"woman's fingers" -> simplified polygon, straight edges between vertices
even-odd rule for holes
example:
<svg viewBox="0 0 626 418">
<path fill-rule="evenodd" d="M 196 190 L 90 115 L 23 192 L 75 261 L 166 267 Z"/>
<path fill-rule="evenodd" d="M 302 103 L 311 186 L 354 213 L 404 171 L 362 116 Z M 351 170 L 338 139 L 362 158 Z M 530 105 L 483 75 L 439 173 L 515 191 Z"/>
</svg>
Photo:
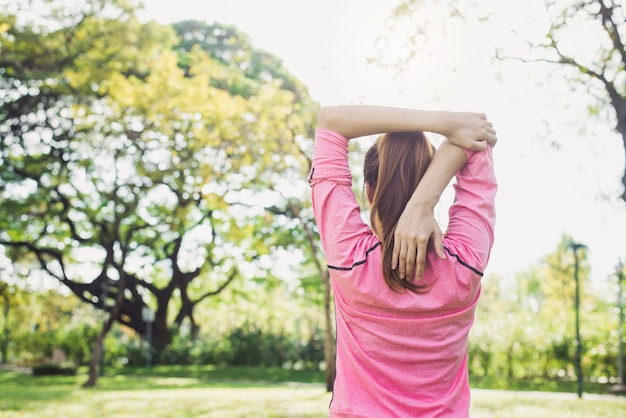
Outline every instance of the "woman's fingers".
<svg viewBox="0 0 626 418">
<path fill-rule="evenodd" d="M 400 278 L 404 279 L 412 274 L 415 263 L 416 251 L 415 244 L 416 240 L 415 236 L 409 233 L 400 233 L 397 229 L 394 235 L 394 247 L 392 255 L 392 269 L 397 269 Z"/>
<path fill-rule="evenodd" d="M 419 279 L 423 272 L 426 260 L 431 231 L 422 230 L 417 232 L 397 233 L 394 240 L 394 247 L 393 260 L 397 260 L 397 267 L 400 278 L 413 278 L 414 272 Z M 443 254 L 443 248 L 441 244 L 441 232 L 438 227 L 432 232 L 439 249 L 436 253 L 441 257 Z M 394 264 L 392 261 L 392 269 L 394 269 Z"/>
<path fill-rule="evenodd" d="M 440 259 L 446 259 L 445 251 L 442 242 L 443 234 L 441 230 L 437 224 L 437 228 L 433 231 L 433 235 L 432 237 L 433 241 L 433 245 L 436 253 Z"/>
<path fill-rule="evenodd" d="M 413 273 L 416 260 L 416 247 L 410 244 L 407 247 L 406 256 L 404 264 L 404 269 L 399 271 L 401 279 L 411 278 Z"/>
</svg>

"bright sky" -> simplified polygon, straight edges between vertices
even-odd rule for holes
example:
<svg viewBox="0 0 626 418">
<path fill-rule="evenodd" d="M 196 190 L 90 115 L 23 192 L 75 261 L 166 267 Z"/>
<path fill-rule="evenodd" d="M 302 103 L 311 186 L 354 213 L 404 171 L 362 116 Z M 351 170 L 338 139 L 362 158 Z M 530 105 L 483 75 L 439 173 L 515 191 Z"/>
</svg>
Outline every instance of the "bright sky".
<svg viewBox="0 0 626 418">
<path fill-rule="evenodd" d="M 308 87 L 313 98 L 322 104 L 350 104 L 359 103 L 486 112 L 498 131 L 499 142 L 495 150 L 496 169 L 500 187 L 497 199 L 498 216 L 495 245 L 488 273 L 508 275 L 524 270 L 555 249 L 563 233 L 572 235 L 576 241 L 588 245 L 593 279 L 599 286 L 608 281 L 620 257 L 626 262 L 626 205 L 615 197 L 621 193 L 620 180 L 624 164 L 624 153 L 619 136 L 605 124 L 590 120 L 587 108 L 589 97 L 572 91 L 563 80 L 546 76 L 546 72 L 560 69 L 508 62 L 502 69 L 485 56 L 482 45 L 497 37 L 509 36 L 506 18 L 482 32 L 477 30 L 470 33 L 453 24 L 446 27 L 446 33 L 433 33 L 425 51 L 434 51 L 418 59 L 418 63 L 398 78 L 378 67 L 367 64 L 366 57 L 372 54 L 376 38 L 384 32 L 386 19 L 396 1 L 382 0 L 237 0 L 200 2 L 195 0 L 146 0 L 146 10 L 139 15 L 144 19 L 154 19 L 162 23 L 194 19 L 233 25 L 250 36 L 255 47 L 271 52 L 281 59 L 287 68 Z M 510 18 L 519 19 L 533 7 L 531 3 L 493 0 L 494 11 L 507 9 Z M 523 3 L 523 10 L 513 10 L 518 3 Z M 549 143 L 559 143 L 560 149 L 553 148 Z M 437 17 L 434 11 L 423 19 Z M 390 55 L 402 53 L 391 48 Z"/>
</svg>

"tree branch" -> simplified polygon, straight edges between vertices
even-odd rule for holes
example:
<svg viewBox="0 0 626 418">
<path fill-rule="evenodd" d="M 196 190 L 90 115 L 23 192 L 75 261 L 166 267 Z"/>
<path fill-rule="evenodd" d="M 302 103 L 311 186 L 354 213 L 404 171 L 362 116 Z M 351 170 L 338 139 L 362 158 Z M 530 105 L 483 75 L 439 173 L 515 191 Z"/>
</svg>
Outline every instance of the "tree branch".
<svg viewBox="0 0 626 418">
<path fill-rule="evenodd" d="M 600 7 L 600 15 L 603 27 L 606 33 L 607 33 L 613 44 L 613 49 L 619 53 L 621 57 L 622 64 L 626 69 L 626 51 L 617 26 L 613 20 L 615 8 L 615 5 L 607 6 L 604 0 L 598 0 L 597 2 Z"/>
<path fill-rule="evenodd" d="M 194 300 L 193 305 L 195 305 L 207 298 L 218 294 L 224 290 L 237 276 L 239 272 L 237 268 L 235 268 L 231 273 L 227 279 L 215 290 L 204 294 L 195 301 Z"/>
</svg>

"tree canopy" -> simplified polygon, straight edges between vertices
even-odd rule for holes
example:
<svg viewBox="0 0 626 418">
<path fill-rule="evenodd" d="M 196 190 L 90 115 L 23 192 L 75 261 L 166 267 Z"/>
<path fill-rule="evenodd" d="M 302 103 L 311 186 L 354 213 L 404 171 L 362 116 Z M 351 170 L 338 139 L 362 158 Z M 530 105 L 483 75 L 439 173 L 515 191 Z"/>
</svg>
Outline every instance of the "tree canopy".
<svg viewBox="0 0 626 418">
<path fill-rule="evenodd" d="M 248 37 L 233 27 L 194 21 L 176 23 L 171 27 L 139 22 L 131 2 L 94 0 L 69 9 L 60 2 L 49 2 L 37 17 L 29 20 L 17 12 L 0 14 L 0 160 L 4 168 L 0 174 L 0 242 L 9 258 L 26 269 L 39 268 L 66 286 L 83 301 L 112 313 L 116 320 L 144 335 L 146 325 L 140 314 L 146 305 L 157 311 L 153 329 L 155 341 L 168 342 L 170 325 L 178 326 L 187 319 L 196 330 L 193 309 L 201 301 L 221 291 L 230 281 L 267 269 L 257 261 L 278 245 L 288 245 L 274 234 L 276 225 L 287 231 L 300 221 L 264 210 L 302 196 L 294 177 L 304 183 L 309 166 L 303 150 L 311 140 L 316 106 L 301 83 L 285 69 L 279 59 L 253 47 Z"/>
<path fill-rule="evenodd" d="M 404 30 L 404 46 L 399 54 L 388 54 L 389 37 L 381 37 L 378 61 L 401 70 L 418 57 L 423 58 L 425 53 L 424 46 L 435 40 L 437 36 L 461 22 L 471 21 L 474 29 L 482 27 L 492 28 L 488 41 L 470 46 L 481 54 L 491 54 L 495 60 L 514 60 L 529 63 L 552 63 L 559 78 L 566 78 L 594 101 L 589 114 L 614 126 L 616 131 L 621 137 L 626 156 L 626 10 L 623 2 L 612 0 L 538 0 L 534 2 L 504 3 L 463 2 L 456 0 L 433 1 L 423 0 L 403 0 L 395 7 L 389 27 L 395 43 L 399 42 L 400 29 Z M 626 164 L 621 182 L 623 187 L 621 198 L 626 203 Z M 528 14 L 527 10 L 532 10 L 532 16 Z"/>
</svg>

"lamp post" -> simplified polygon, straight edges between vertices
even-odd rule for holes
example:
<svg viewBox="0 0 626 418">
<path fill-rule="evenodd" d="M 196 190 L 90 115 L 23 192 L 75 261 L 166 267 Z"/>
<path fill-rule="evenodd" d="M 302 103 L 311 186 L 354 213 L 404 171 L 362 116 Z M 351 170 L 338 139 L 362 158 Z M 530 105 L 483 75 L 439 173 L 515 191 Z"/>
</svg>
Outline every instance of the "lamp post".
<svg viewBox="0 0 626 418">
<path fill-rule="evenodd" d="M 107 304 L 106 300 L 108 296 L 108 292 L 107 279 L 105 278 L 101 284 L 102 294 L 101 306 L 104 313 L 103 328 L 103 334 L 104 332 L 104 327 L 106 327 L 107 317 Z M 100 363 L 99 376 L 102 377 L 105 375 L 105 356 L 104 337 L 102 340 Z"/>
<path fill-rule="evenodd" d="M 581 362 L 581 355 L 582 346 L 580 332 L 580 320 L 579 316 L 580 298 L 579 271 L 579 266 L 578 249 L 587 249 L 586 245 L 572 242 L 570 246 L 574 254 L 575 262 L 574 268 L 575 290 L 575 317 L 576 339 L 576 348 L 575 365 L 577 377 L 577 392 L 578 398 L 582 398 L 583 386 Z"/>
<path fill-rule="evenodd" d="M 152 347 L 152 324 L 155 318 L 155 312 L 149 307 L 146 306 L 142 308 L 142 318 L 146 325 L 146 338 L 147 342 L 146 349 L 146 367 L 149 371 L 151 367 Z"/>
</svg>

